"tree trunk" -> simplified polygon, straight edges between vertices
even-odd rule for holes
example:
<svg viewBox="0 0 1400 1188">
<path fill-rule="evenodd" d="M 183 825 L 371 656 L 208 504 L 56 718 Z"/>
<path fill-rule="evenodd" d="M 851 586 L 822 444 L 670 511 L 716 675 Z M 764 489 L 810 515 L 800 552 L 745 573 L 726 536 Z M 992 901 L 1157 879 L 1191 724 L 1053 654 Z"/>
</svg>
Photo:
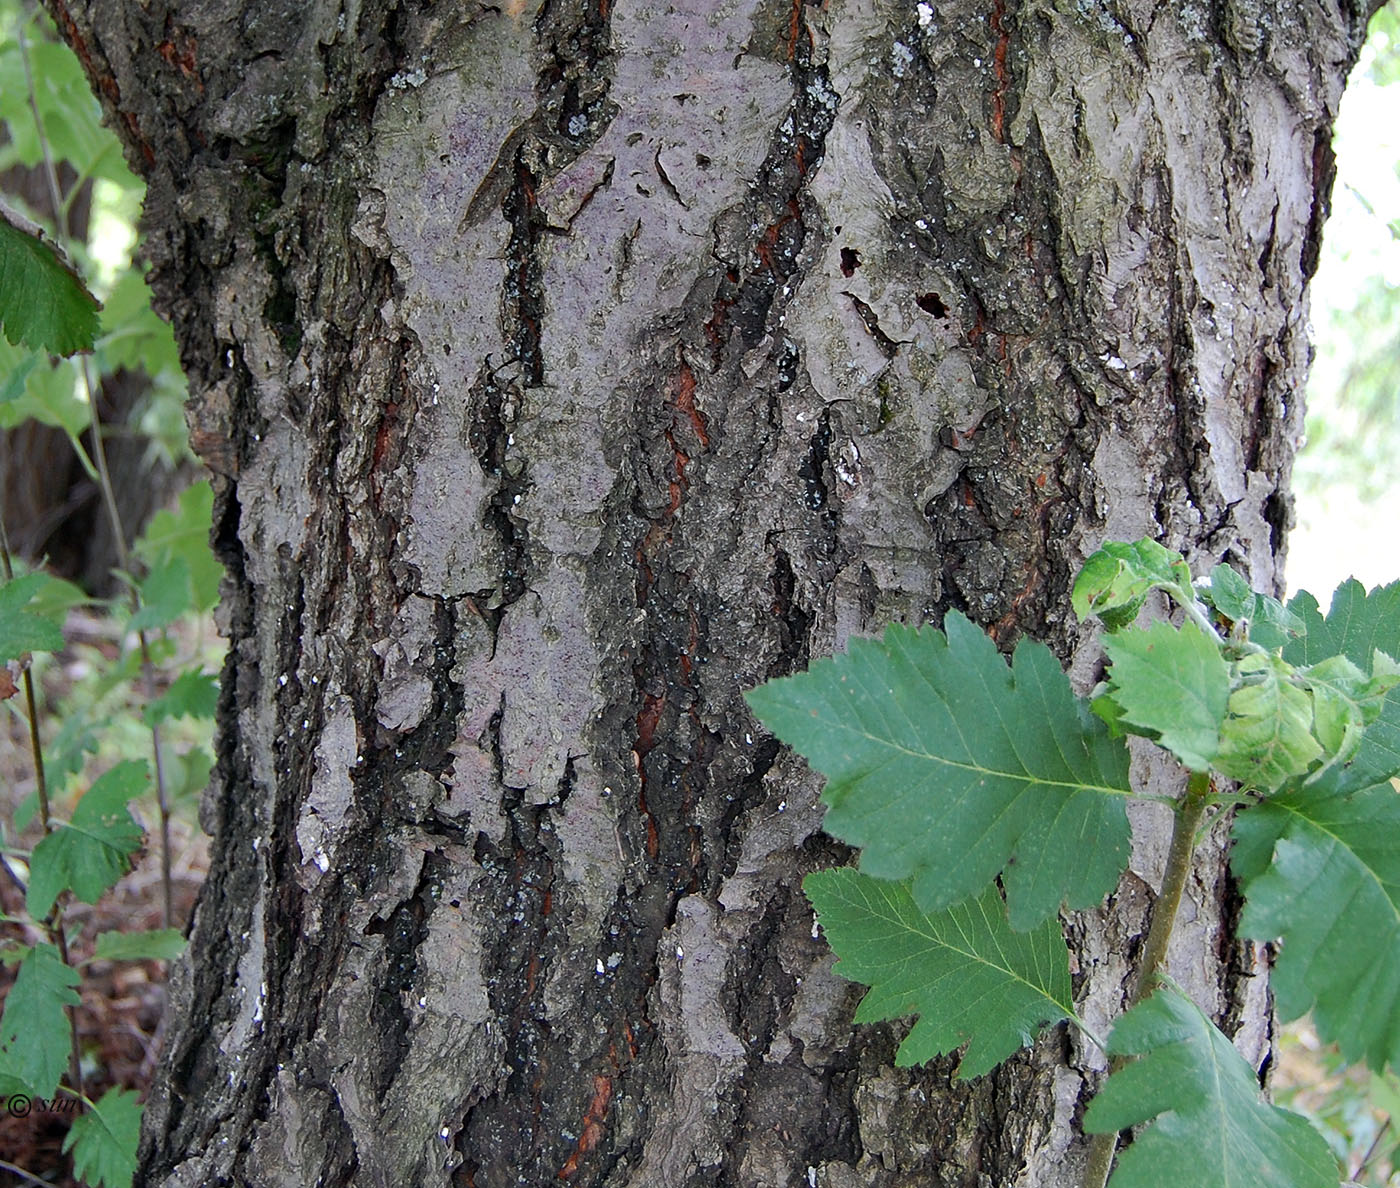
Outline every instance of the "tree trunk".
<svg viewBox="0 0 1400 1188">
<path fill-rule="evenodd" d="M 1103 1060 L 1063 1028 L 991 1076 L 960 1084 L 949 1061 L 896 1072 L 892 1029 L 851 1027 L 859 989 L 836 977 L 799 886 L 805 872 L 849 857 L 821 833 L 816 778 L 754 723 L 741 692 L 894 620 L 935 622 L 956 606 L 1008 644 L 1023 632 L 1048 640 L 1087 684 L 1098 653 L 1068 612 L 1069 577 L 1099 540 L 1157 534 L 1202 569 L 1224 558 L 1276 592 L 1307 354 L 1305 293 L 1331 185 L 1330 124 L 1367 15 L 1350 0 L 1050 2 L 511 0 L 498 5 L 51 0 L 151 186 L 147 217 L 157 283 L 191 370 L 193 439 L 219 480 L 214 541 L 228 568 L 218 771 L 204 810 L 216 843 L 141 1148 L 143 1184 L 749 1186 L 1074 1185 L 1084 1152 L 1073 1128 Z M 1261 1064 L 1271 1042 L 1264 963 L 1232 933 L 1237 901 L 1216 844 L 1191 884 L 1170 968 Z M 1131 870 L 1104 909 L 1068 918 L 1083 1014 L 1108 1030 L 1161 873 L 1167 814 L 1140 813 Z"/>
</svg>

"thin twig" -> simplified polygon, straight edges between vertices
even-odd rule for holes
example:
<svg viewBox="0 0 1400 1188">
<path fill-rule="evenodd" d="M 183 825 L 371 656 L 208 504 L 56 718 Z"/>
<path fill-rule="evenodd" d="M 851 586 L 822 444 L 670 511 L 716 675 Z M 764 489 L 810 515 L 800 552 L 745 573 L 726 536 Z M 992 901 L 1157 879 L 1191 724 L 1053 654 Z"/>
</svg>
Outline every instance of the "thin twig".
<svg viewBox="0 0 1400 1188">
<path fill-rule="evenodd" d="M 36 1185 L 40 1188 L 52 1188 L 48 1182 L 40 1179 L 22 1168 L 8 1161 L 0 1159 L 0 1169 L 7 1171 L 28 1183 Z"/>
</svg>

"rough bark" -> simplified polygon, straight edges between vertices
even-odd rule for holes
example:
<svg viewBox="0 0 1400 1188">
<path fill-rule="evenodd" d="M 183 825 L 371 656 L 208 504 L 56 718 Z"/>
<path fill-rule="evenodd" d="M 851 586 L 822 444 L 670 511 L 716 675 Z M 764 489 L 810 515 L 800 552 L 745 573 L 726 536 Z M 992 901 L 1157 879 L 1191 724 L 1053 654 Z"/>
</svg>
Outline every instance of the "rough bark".
<svg viewBox="0 0 1400 1188">
<path fill-rule="evenodd" d="M 977 1083 L 952 1081 L 952 1061 L 896 1072 L 890 1028 L 851 1029 L 858 990 L 835 977 L 799 887 L 804 872 L 848 857 L 820 833 L 815 778 L 752 722 L 740 692 L 893 620 L 924 621 L 960 607 L 1008 644 L 1023 631 L 1049 640 L 1087 681 L 1095 653 L 1067 612 L 1068 577 L 1099 539 L 1156 533 L 1203 568 L 1225 558 L 1276 590 L 1307 351 L 1305 294 L 1330 187 L 1329 125 L 1365 23 L 1358 5 L 1310 0 L 893 3 L 889 0 L 427 4 L 52 0 L 151 186 L 147 217 L 157 281 L 192 372 L 192 434 L 218 479 L 215 542 L 228 568 L 219 766 L 204 809 L 216 844 L 143 1141 L 143 1184 L 584 1185 L 1071 1185 L 1083 1154 L 1072 1126 L 1103 1062 L 1063 1030 Z M 1259 1063 L 1270 1044 L 1260 955 L 1232 938 L 1235 900 L 1217 844 L 1199 862 L 1171 965 Z M 1103 910 L 1069 918 L 1084 1014 L 1101 1025 L 1117 1011 L 1160 870 L 1166 822 L 1141 813 L 1131 870 Z"/>
</svg>

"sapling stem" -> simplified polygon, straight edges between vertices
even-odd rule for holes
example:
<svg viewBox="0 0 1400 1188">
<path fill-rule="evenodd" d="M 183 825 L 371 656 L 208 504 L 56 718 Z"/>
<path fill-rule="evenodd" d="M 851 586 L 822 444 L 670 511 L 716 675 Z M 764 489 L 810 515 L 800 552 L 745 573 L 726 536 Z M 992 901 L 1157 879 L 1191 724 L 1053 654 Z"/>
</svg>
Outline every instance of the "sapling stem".
<svg viewBox="0 0 1400 1188">
<path fill-rule="evenodd" d="M 34 765 L 39 815 L 43 832 L 47 837 L 52 831 L 42 747 L 40 739 L 31 665 L 25 665 L 22 678 L 26 699 L 31 749 Z M 56 900 L 47 918 L 39 923 L 55 943 L 65 964 L 71 964 L 60 902 Z M 83 1082 L 75 1011 L 72 1006 L 66 1006 L 71 1040 L 69 1056 L 69 1074 L 75 1086 L 81 1091 Z M 6 583 L 14 579 L 7 531 L 0 515 L 0 570 Z"/>
<path fill-rule="evenodd" d="M 124 572 L 131 573 L 125 533 L 107 460 L 97 400 L 97 388 L 93 381 L 87 357 L 82 357 L 77 361 L 87 398 L 92 446 L 91 460 L 75 436 L 72 443 L 90 475 L 94 472 L 110 524 L 119 566 Z M 56 240 L 71 259 L 73 255 L 66 224 L 69 202 L 81 180 L 64 199 L 40 108 L 22 25 L 17 38 L 26 80 L 29 103 L 43 156 L 44 170 L 50 194 Z M 173 914 L 171 864 L 170 816 L 159 728 L 153 724 L 151 730 L 154 771 L 160 822 L 163 919 L 165 927 L 171 927 Z M 147 701 L 154 700 L 154 672 L 146 630 L 137 631 Z M 133 586 L 130 592 L 133 611 L 140 611 L 140 594 Z"/>
<path fill-rule="evenodd" d="M 1129 1010 L 1151 993 L 1156 975 L 1165 960 L 1173 926 L 1190 869 L 1198 828 L 1211 802 L 1209 772 L 1191 772 L 1185 795 L 1177 804 L 1161 893 L 1155 903 L 1136 982 L 1128 1003 Z M 1094 1135 L 1082 1182 L 1083 1188 L 1103 1188 L 1107 1183 L 1117 1146 L 1117 1131 Z M 1110 1061 L 1110 1076 L 1127 1062 L 1120 1056 Z"/>
</svg>

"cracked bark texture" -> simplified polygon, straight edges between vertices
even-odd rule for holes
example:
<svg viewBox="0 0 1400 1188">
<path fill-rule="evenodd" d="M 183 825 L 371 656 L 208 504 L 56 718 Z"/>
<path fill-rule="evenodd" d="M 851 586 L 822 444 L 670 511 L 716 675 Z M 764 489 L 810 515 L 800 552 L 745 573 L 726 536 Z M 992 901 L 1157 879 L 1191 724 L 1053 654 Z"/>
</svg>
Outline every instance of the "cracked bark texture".
<svg viewBox="0 0 1400 1188">
<path fill-rule="evenodd" d="M 1203 569 L 1224 558 L 1276 592 L 1306 360 L 1306 294 L 1331 185 L 1330 125 L 1368 14 L 1349 0 L 944 0 L 922 4 L 875 0 L 510 0 L 494 6 L 383 0 L 49 0 L 150 188 L 146 216 L 156 292 L 175 324 L 191 379 L 193 441 L 217 478 L 215 545 L 228 570 L 218 764 L 203 815 L 216 843 L 144 1132 L 140 1184 L 206 1185 L 975 1186 L 1075 1184 L 1084 1150 L 1073 1126 L 1103 1069 L 1099 1054 L 1062 1029 L 985 1079 L 955 1082 L 952 1061 L 895 1071 L 891 1028 L 851 1028 L 858 989 L 836 978 L 799 887 L 805 871 L 849 858 L 821 832 L 816 779 L 749 716 L 740 693 L 885 625 L 964 610 L 1007 645 L 1024 632 L 1050 641 L 1085 685 L 1097 654 L 1068 613 L 1069 576 L 1101 539 L 1156 534 Z M 1237 906 L 1216 832 L 1190 887 L 1170 966 L 1261 1065 L 1271 1044 L 1264 958 L 1231 935 Z M 1138 813 L 1132 868 L 1102 910 L 1068 918 L 1083 1014 L 1104 1030 L 1118 1010 L 1160 873 L 1168 822 L 1150 807 Z M 1173 775 L 1142 759 L 1139 777 L 1171 789 Z"/>
</svg>

